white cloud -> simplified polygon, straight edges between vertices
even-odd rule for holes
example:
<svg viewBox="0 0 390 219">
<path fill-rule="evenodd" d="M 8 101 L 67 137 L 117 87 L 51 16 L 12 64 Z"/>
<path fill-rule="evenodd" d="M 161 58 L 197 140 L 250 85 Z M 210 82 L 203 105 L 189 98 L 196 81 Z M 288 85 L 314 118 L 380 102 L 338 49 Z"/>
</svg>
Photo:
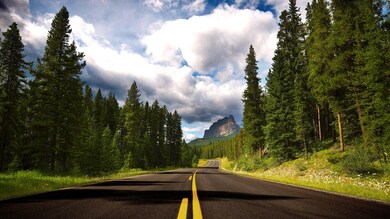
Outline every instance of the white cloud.
<svg viewBox="0 0 390 219">
<path fill-rule="evenodd" d="M 289 1 L 285 0 L 266 0 L 265 4 L 270 5 L 272 5 L 275 9 L 277 11 L 278 15 L 279 16 L 283 10 L 288 10 L 289 6 Z M 311 0 L 298 0 L 296 1 L 296 5 L 299 9 L 300 7 L 300 12 L 302 21 L 305 21 L 306 19 L 306 9 L 305 11 L 308 2 L 311 2 Z"/>
<path fill-rule="evenodd" d="M 245 58 L 250 44 L 253 44 L 259 58 L 271 62 L 276 43 L 276 38 L 277 24 L 273 18 L 272 13 L 268 12 L 255 11 L 247 9 L 240 10 L 233 6 L 229 6 L 225 4 L 215 9 L 211 14 L 202 16 L 194 16 L 185 20 L 177 20 L 160 23 L 160 26 L 151 30 L 151 34 L 144 37 L 142 41 L 146 47 L 146 53 L 153 58 L 155 62 L 167 63 L 179 67 L 184 60 L 195 71 L 206 74 L 210 72 L 225 68 L 229 64 L 240 70 L 244 69 Z"/>
<path fill-rule="evenodd" d="M 162 10 L 167 8 L 171 8 L 173 6 L 177 4 L 178 3 L 174 1 L 176 0 L 144 0 L 144 4 L 151 9 L 156 12 L 160 12 Z"/>
<path fill-rule="evenodd" d="M 8 8 L 5 10 L 0 10 L 0 17 L 3 19 L 0 19 L 0 31 L 6 31 L 12 22 L 17 22 L 23 42 L 26 46 L 30 46 L 36 50 L 43 50 L 48 32 L 50 28 L 52 19 L 54 18 L 54 14 L 47 13 L 36 17 L 32 17 L 29 8 L 29 2 L 25 0 L 14 0 L 16 1 L 7 2 L 6 7 Z"/>
<path fill-rule="evenodd" d="M 202 137 L 204 129 L 208 128 L 214 121 L 232 113 L 239 124 L 242 118 L 242 93 L 245 87 L 244 75 L 245 59 L 250 44 L 254 45 L 257 54 L 257 58 L 265 68 L 272 62 L 272 58 L 276 43 L 277 22 L 273 17 L 272 13 L 246 9 L 241 10 L 234 6 L 220 5 L 211 14 L 200 16 L 193 16 L 187 19 L 183 19 L 157 22 L 150 26 L 149 33 L 133 37 L 130 42 L 116 37 L 99 33 L 99 24 L 88 21 L 83 17 L 75 15 L 70 18 L 72 37 L 78 45 L 78 51 L 84 52 L 87 66 L 82 76 L 89 84 L 104 91 L 113 90 L 122 105 L 127 91 L 133 80 L 137 81 L 144 101 L 153 101 L 157 98 L 161 105 L 166 104 L 171 111 L 177 109 L 183 119 L 183 129 L 186 140 L 191 140 L 196 137 Z M 42 50 L 45 44 L 47 34 L 54 15 L 49 14 L 33 17 L 29 14 L 22 16 L 15 11 L 12 18 L 22 25 L 21 31 L 24 42 Z M 175 0 L 145 0 L 143 3 L 156 11 L 178 6 Z M 205 9 L 205 1 L 199 0 L 181 2 L 183 6 L 188 5 L 187 12 L 194 13 L 202 13 Z M 266 69 L 259 69 L 262 74 Z M 0 25 L 3 29 L 2 21 L 0 19 Z"/>
<path fill-rule="evenodd" d="M 201 13 L 205 10 L 206 4 L 204 1 L 205 0 L 195 0 L 194 2 L 190 3 L 183 8 L 188 11 L 190 14 L 194 14 Z"/>
</svg>

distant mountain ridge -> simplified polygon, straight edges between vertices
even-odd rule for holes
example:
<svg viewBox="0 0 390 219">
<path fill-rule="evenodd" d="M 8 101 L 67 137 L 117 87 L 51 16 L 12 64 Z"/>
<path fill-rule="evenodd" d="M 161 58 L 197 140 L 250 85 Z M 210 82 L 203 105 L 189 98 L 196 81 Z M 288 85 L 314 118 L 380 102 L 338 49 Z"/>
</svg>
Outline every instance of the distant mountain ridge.
<svg viewBox="0 0 390 219">
<path fill-rule="evenodd" d="M 232 136 L 236 134 L 240 131 L 240 128 L 235 121 L 234 117 L 231 115 L 227 117 L 226 117 L 215 122 L 211 125 L 209 129 L 205 130 L 203 138 L 216 138 L 227 137 Z"/>
</svg>

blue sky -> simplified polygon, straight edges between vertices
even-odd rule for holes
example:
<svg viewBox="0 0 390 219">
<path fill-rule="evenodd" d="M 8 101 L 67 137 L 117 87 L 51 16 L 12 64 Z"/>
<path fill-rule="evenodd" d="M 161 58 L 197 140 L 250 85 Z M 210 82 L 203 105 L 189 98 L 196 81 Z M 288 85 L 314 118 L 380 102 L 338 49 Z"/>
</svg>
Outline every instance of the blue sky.
<svg viewBox="0 0 390 219">
<path fill-rule="evenodd" d="M 135 79 L 141 91 L 142 100 L 152 102 L 156 99 L 171 110 L 177 110 L 182 117 L 184 136 L 187 141 L 202 136 L 204 131 L 214 122 L 225 116 L 232 115 L 242 127 L 242 93 L 245 88 L 244 72 L 246 56 L 250 45 L 254 46 L 257 56 L 260 77 L 263 85 L 277 44 L 278 16 L 280 12 L 288 7 L 288 0 L 115 0 L 0 0 L 0 31 L 5 31 L 12 22 L 17 22 L 25 45 L 26 60 L 34 61 L 42 56 L 48 31 L 54 16 L 62 6 L 66 6 L 70 14 L 70 22 L 72 30 L 72 38 L 76 43 L 79 51 L 84 52 L 87 65 L 81 77 L 95 90 L 101 88 L 103 93 L 114 92 L 120 104 L 124 103 L 129 86 Z M 307 0 L 298 0 L 297 4 L 302 10 L 306 7 Z M 304 17 L 305 11 L 300 10 Z"/>
</svg>

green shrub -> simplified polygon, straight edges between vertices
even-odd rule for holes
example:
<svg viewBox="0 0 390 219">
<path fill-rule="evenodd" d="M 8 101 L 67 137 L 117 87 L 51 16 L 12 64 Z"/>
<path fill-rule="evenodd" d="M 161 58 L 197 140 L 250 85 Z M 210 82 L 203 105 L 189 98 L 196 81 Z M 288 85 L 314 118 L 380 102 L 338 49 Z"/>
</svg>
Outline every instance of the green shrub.
<svg viewBox="0 0 390 219">
<path fill-rule="evenodd" d="M 333 154 L 329 154 L 326 159 L 327 159 L 328 162 L 332 164 L 336 164 L 342 162 L 340 161 L 344 160 L 347 154 L 345 153 L 344 153 L 337 152 Z"/>
<path fill-rule="evenodd" d="M 384 171 L 379 167 L 374 164 L 376 157 L 370 148 L 366 147 L 363 144 L 359 144 L 350 149 L 350 150 L 343 160 L 342 159 L 341 164 L 344 170 L 350 173 L 364 174 L 381 173 Z"/>
<path fill-rule="evenodd" d="M 299 171 L 304 171 L 308 169 L 308 168 L 307 164 L 303 161 L 299 161 L 295 163 L 295 165 Z"/>
</svg>

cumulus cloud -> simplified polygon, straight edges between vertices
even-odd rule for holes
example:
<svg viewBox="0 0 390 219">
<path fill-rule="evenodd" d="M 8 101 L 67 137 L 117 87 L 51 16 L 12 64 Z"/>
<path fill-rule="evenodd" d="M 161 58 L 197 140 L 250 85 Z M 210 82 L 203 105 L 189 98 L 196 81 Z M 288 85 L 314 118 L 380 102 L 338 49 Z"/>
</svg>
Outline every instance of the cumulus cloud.
<svg viewBox="0 0 390 219">
<path fill-rule="evenodd" d="M 289 6 L 289 1 L 285 0 L 266 0 L 265 4 L 270 5 L 272 5 L 275 9 L 277 11 L 278 15 L 279 16 L 283 10 L 288 10 Z M 306 19 L 306 9 L 305 11 L 308 2 L 311 2 L 311 0 L 297 0 L 296 3 L 297 7 L 300 8 L 300 12 L 302 20 L 303 21 L 307 20 Z"/>
<path fill-rule="evenodd" d="M 193 16 L 185 19 L 179 19 L 167 21 L 161 20 L 151 25 L 146 33 L 140 32 L 136 38 L 132 37 L 130 42 L 125 39 L 118 41 L 118 37 L 99 33 L 102 23 L 94 23 L 80 15 L 71 15 L 70 22 L 73 31 L 71 38 L 76 41 L 79 51 L 84 52 L 87 65 L 81 77 L 95 89 L 102 88 L 103 92 L 113 91 L 123 105 L 129 87 L 133 81 L 136 81 L 142 94 L 143 101 L 153 102 L 157 98 L 161 105 L 166 105 L 171 110 L 177 110 L 183 119 L 183 128 L 186 141 L 203 135 L 203 130 L 209 127 L 216 120 L 231 114 L 235 116 L 236 121 L 240 124 L 242 117 L 242 93 L 245 87 L 244 72 L 246 54 L 250 44 L 254 45 L 260 65 L 260 74 L 264 74 L 272 61 L 273 52 L 276 46 L 277 21 L 271 12 L 264 12 L 248 9 L 239 9 L 244 2 L 237 0 L 235 5 L 231 6 L 224 4 L 217 7 L 210 14 Z M 37 16 L 32 16 L 28 8 L 28 1 L 18 0 L 20 9 L 14 9 L 9 5 L 0 8 L 1 17 L 5 13 L 20 24 L 23 41 L 35 51 L 39 50 L 42 56 L 47 34 L 54 14 L 47 13 Z M 189 0 L 180 2 L 182 10 L 190 14 L 203 14 L 207 3 L 203 0 Z M 176 7 L 177 1 L 169 0 L 146 0 L 141 3 L 155 11 Z M 5 20 L 0 19 L 0 27 L 3 28 Z"/>
<path fill-rule="evenodd" d="M 201 13 L 205 10 L 206 4 L 207 3 L 203 0 L 196 0 L 194 1 L 189 3 L 188 5 L 184 6 L 184 9 L 188 11 L 190 14 L 194 14 Z"/>
<path fill-rule="evenodd" d="M 158 12 L 164 9 L 170 8 L 177 4 L 178 3 L 173 0 L 144 0 L 144 4 L 151 9 L 156 12 Z"/>
<path fill-rule="evenodd" d="M 26 53 L 31 54 L 27 58 L 27 60 L 31 61 L 35 60 L 36 56 L 42 52 L 44 48 L 47 36 L 54 14 L 46 13 L 36 17 L 32 17 L 29 7 L 29 2 L 26 0 L 17 0 L 11 1 L 3 2 L 0 11 L 0 31 L 2 32 L 6 31 L 13 22 L 16 22 L 20 31 L 21 37 L 26 49 Z"/>
<path fill-rule="evenodd" d="M 166 63 L 176 66 L 180 66 L 184 60 L 196 72 L 205 74 L 225 68 L 228 63 L 236 68 L 242 70 L 245 63 L 245 59 L 248 49 L 251 44 L 255 47 L 258 57 L 271 62 L 276 43 L 276 38 L 274 34 L 277 30 L 277 25 L 271 12 L 265 12 L 250 10 L 249 9 L 241 10 L 235 7 L 224 4 L 215 9 L 211 14 L 202 16 L 194 16 L 190 18 L 164 22 L 157 29 L 155 26 L 150 35 L 145 36 L 142 41 L 146 47 L 146 53 L 156 62 Z"/>
</svg>

